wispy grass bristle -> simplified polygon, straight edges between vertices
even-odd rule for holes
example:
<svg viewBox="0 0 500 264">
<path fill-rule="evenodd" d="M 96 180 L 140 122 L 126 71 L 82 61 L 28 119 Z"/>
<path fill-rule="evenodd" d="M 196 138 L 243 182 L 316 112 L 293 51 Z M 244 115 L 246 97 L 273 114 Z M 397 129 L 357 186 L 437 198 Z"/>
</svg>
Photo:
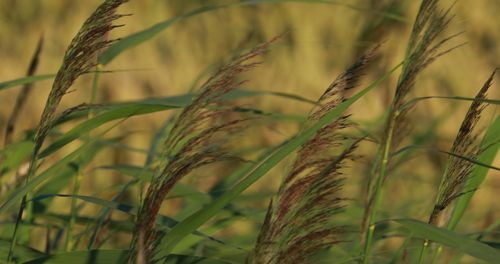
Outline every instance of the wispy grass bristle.
<svg viewBox="0 0 500 264">
<path fill-rule="evenodd" d="M 359 143 L 358 139 L 342 152 L 342 148 L 349 139 L 337 133 L 350 125 L 346 115 L 319 130 L 312 139 L 302 145 L 288 175 L 283 179 L 276 197 L 271 201 L 255 247 L 252 262 L 257 263 L 305 263 L 321 250 L 344 240 L 341 235 L 344 231 L 343 227 L 337 225 L 331 221 L 334 215 L 343 211 L 345 198 L 341 193 L 343 178 L 341 171 L 347 161 L 354 158 L 353 153 Z M 319 107 L 309 115 L 309 121 L 318 120 L 344 100 L 346 91 L 355 87 L 368 64 L 373 60 L 376 48 L 368 52 L 347 70 L 340 75 L 326 90 L 318 101 Z"/>
<path fill-rule="evenodd" d="M 113 25 L 113 21 L 123 16 L 116 13 L 117 8 L 128 0 L 105 0 L 90 16 L 85 22 L 71 42 L 65 53 L 62 64 L 57 73 L 40 119 L 34 138 L 34 146 L 25 181 L 27 184 L 36 171 L 38 155 L 46 137 L 52 127 L 56 111 L 62 98 L 77 78 L 91 69 L 95 64 L 97 53 L 108 46 L 112 41 L 104 40 L 107 33 L 118 26 Z M 24 195 L 18 213 L 7 260 L 10 261 L 15 247 L 19 223 L 23 217 L 23 213 L 26 206 L 27 195 Z"/>
<path fill-rule="evenodd" d="M 406 51 L 407 57 L 401 74 L 399 78 L 393 103 L 393 111 L 397 113 L 394 124 L 394 131 L 397 131 L 390 144 L 396 148 L 406 135 L 410 127 L 406 121 L 406 116 L 410 109 L 399 110 L 405 102 L 407 96 L 414 86 L 418 75 L 428 66 L 438 58 L 448 53 L 457 47 L 461 46 L 461 44 L 447 49 L 441 50 L 442 47 L 451 40 L 460 35 L 460 33 L 438 40 L 443 33 L 450 22 L 454 18 L 450 14 L 453 5 L 446 10 L 439 10 L 437 6 L 439 1 L 435 0 L 423 0 L 414 25 Z"/>
<path fill-rule="evenodd" d="M 378 209 L 380 196 L 380 192 L 388 176 L 387 169 L 390 162 L 390 152 L 401 143 L 411 129 L 412 125 L 407 119 L 408 112 L 412 109 L 402 107 L 407 100 L 408 95 L 414 87 L 418 75 L 427 67 L 439 57 L 449 52 L 460 45 L 450 48 L 442 50 L 442 46 L 460 34 L 456 34 L 447 38 L 439 39 L 453 18 L 450 14 L 452 6 L 445 10 L 438 9 L 438 0 L 422 0 L 407 46 L 405 59 L 402 70 L 398 80 L 394 97 L 392 102 L 390 111 L 385 125 L 385 129 L 381 139 L 373 171 L 368 183 L 368 193 L 360 232 L 362 242 L 365 246 L 363 263 L 368 263 L 368 258 L 370 253 L 374 227 L 370 231 L 369 229 L 374 223 Z"/>
<path fill-rule="evenodd" d="M 56 110 L 61 100 L 76 79 L 83 74 L 89 72 L 96 64 L 96 57 L 99 52 L 115 41 L 111 40 L 106 40 L 105 36 L 113 29 L 122 25 L 114 25 L 113 22 L 125 15 L 116 14 L 116 11 L 119 6 L 129 0 L 105 0 L 85 22 L 75 37 L 74 37 L 66 51 L 62 64 L 56 75 L 53 85 L 48 97 L 40 122 L 40 124 L 35 136 L 35 153 L 38 152 L 52 124 Z"/>
<path fill-rule="evenodd" d="M 225 149 L 225 142 L 230 135 L 241 130 L 251 117 L 244 118 L 238 117 L 228 120 L 227 116 L 233 109 L 228 102 L 223 100 L 222 96 L 239 87 L 245 82 L 238 78 L 241 74 L 253 68 L 260 63 L 253 60 L 266 51 L 273 40 L 258 46 L 247 53 L 239 56 L 229 63 L 221 68 L 201 86 L 199 95 L 180 113 L 163 144 L 163 152 L 160 165 L 148 189 L 136 223 L 136 235 L 131 246 L 131 261 L 136 258 L 150 261 L 155 248 L 158 234 L 155 230 L 154 225 L 163 200 L 176 183 L 192 171 L 200 167 L 220 161 L 236 158 Z M 137 257 L 137 253 L 143 254 Z"/>
<path fill-rule="evenodd" d="M 428 223 L 441 227 L 446 226 L 453 208 L 452 204 L 454 200 L 467 191 L 463 188 L 465 183 L 471 175 L 475 164 L 469 161 L 459 157 L 450 155 L 447 162 L 446 172 L 443 177 L 438 192 L 437 199 L 429 219 Z M 496 69 L 490 76 L 479 91 L 471 105 L 460 127 L 450 152 L 460 156 L 466 157 L 471 160 L 475 160 L 481 152 L 479 137 L 481 133 L 477 125 L 483 111 L 487 104 L 480 100 L 487 99 L 487 92 L 491 85 L 496 72 Z"/>
</svg>

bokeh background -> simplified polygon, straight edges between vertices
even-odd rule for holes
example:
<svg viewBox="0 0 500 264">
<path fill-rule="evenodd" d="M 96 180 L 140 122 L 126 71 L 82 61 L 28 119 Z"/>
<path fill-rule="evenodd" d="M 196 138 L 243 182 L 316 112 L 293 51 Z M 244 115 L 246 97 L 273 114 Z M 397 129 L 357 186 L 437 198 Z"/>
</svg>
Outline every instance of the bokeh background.
<svg viewBox="0 0 500 264">
<path fill-rule="evenodd" d="M 183 94 L 191 90 L 238 50 L 248 48 L 279 35 L 283 36 L 262 59 L 263 64 L 244 76 L 250 81 L 244 87 L 253 90 L 292 93 L 315 101 L 337 74 L 347 67 L 366 49 L 383 42 L 379 58 L 364 80 L 363 86 L 402 60 L 408 36 L 420 1 L 408 0 L 356 0 L 352 1 L 338 1 L 346 4 L 274 3 L 222 9 L 187 18 L 175 24 L 153 39 L 120 55 L 105 69 L 118 72 L 103 74 L 99 85 L 97 103 L 104 103 Z M 76 1 L 54 0 L 0 0 L 0 82 L 23 77 L 39 37 L 43 34 L 45 40 L 37 74 L 55 73 L 60 65 L 65 49 L 86 18 L 101 1 L 96 0 Z M 435 62 L 420 75 L 412 96 L 441 95 L 474 96 L 495 67 L 500 67 L 500 0 L 478 0 L 474 1 L 457 1 L 452 11 L 456 15 L 447 30 L 447 35 L 464 32 L 447 46 L 466 44 Z M 446 159 L 443 155 L 423 151 L 418 152 L 391 173 L 383 211 L 392 217 L 410 217 L 424 219 L 428 216 Z M 422 138 L 425 145 L 445 150 L 449 149 L 468 107 L 468 102 L 435 99 L 420 102 L 410 116 L 414 128 L 407 144 Z M 142 0 L 129 2 L 121 8 L 121 12 L 134 14 L 119 21 L 126 26 L 113 31 L 111 37 L 118 38 L 139 31 L 157 23 L 205 5 L 231 3 L 236 1 L 180 0 Z M 119 173 L 91 169 L 110 164 L 143 164 L 145 156 L 142 152 L 111 148 L 101 152 L 90 166 L 92 177 L 83 178 L 82 193 L 109 199 L 118 191 L 112 187 L 127 181 L 127 177 Z M 483 229 L 500 219 L 498 196 L 500 189 L 500 173 L 491 170 L 487 179 L 475 196 L 462 224 L 462 231 L 473 232 Z M 352 119 L 364 130 L 377 135 L 382 128 L 380 120 L 392 97 L 397 79 L 396 73 L 390 79 L 351 108 Z M 148 148 L 151 138 L 170 113 L 162 112 L 128 119 L 110 132 L 109 136 L 127 135 L 122 143 L 139 150 Z M 239 141 L 246 146 L 269 146 L 280 143 L 299 129 L 299 122 L 275 122 L 254 128 Z M 363 158 L 349 170 L 346 188 L 347 195 L 353 197 L 352 214 L 361 214 L 360 194 L 376 145 L 366 141 L 359 150 Z M 24 138 L 24 132 L 37 124 L 52 82 L 48 80 L 36 83 L 16 129 L 15 139 Z M 288 167 L 285 162 L 247 191 L 247 195 L 263 196 L 261 200 L 241 204 L 260 218 L 270 197 Z M 293 115 L 304 115 L 311 108 L 311 104 L 273 96 L 261 96 L 244 100 L 244 105 L 269 111 Z M 92 77 L 90 73 L 79 79 L 61 104 L 59 111 L 90 100 Z M 205 191 L 219 178 L 227 174 L 228 164 L 192 174 L 186 181 Z M 0 91 L 0 135 L 3 139 L 4 127 L 20 87 Z M 219 236 L 255 234 L 256 220 L 243 218 L 225 228 Z M 490 105 L 480 126 L 486 127 L 499 110 Z M 175 215 L 180 201 L 173 199 L 166 203 L 164 213 Z M 489 93 L 489 98 L 500 98 L 498 74 Z M 68 200 L 54 202 L 53 211 L 68 211 Z M 79 144 L 75 143 L 58 152 L 55 157 L 62 157 Z M 125 241 L 115 238 L 108 241 L 110 247 L 127 245 Z M 135 203 L 139 200 L 132 192 L 123 202 Z M 85 205 L 84 214 L 92 215 L 97 207 Z M 449 7 L 454 1 L 440 1 L 443 8 Z M 498 158 L 494 165 L 500 165 Z"/>
</svg>

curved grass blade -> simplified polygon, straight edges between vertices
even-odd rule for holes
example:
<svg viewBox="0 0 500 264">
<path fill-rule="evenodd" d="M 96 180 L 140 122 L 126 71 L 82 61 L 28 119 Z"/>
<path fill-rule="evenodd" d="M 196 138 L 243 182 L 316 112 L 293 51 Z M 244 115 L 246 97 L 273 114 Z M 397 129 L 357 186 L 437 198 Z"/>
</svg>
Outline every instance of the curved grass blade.
<svg viewBox="0 0 500 264">
<path fill-rule="evenodd" d="M 153 176 L 154 172 L 154 171 L 148 168 L 145 168 L 137 166 L 126 164 L 116 164 L 118 165 L 104 166 L 98 167 L 95 169 L 106 170 L 110 170 L 118 172 L 124 175 L 132 176 L 133 177 L 137 179 L 145 182 L 149 182 Z"/>
<path fill-rule="evenodd" d="M 3 213 L 16 203 L 21 200 L 23 196 L 30 192 L 36 187 L 43 182 L 57 174 L 57 172 L 68 168 L 73 166 L 72 163 L 76 160 L 82 155 L 86 152 L 98 147 L 95 141 L 92 143 L 86 144 L 76 150 L 57 162 L 57 163 L 29 181 L 28 183 L 15 190 L 9 194 L 0 207 L 0 213 Z"/>
<path fill-rule="evenodd" d="M 55 74 L 45 74 L 41 75 L 37 75 L 26 77 L 21 78 L 3 82 L 0 83 L 0 90 L 5 90 L 3 89 L 11 88 L 17 86 L 24 85 L 39 81 L 53 79 L 55 76 Z"/>
<path fill-rule="evenodd" d="M 145 104 L 140 105 L 134 105 L 126 106 L 111 110 L 107 112 L 86 121 L 73 128 L 62 136 L 55 142 L 42 151 L 38 157 L 43 158 L 54 152 L 74 140 L 94 129 L 108 122 L 119 119 L 126 118 L 133 116 L 146 114 L 161 111 L 177 108 L 176 106 Z"/>
<path fill-rule="evenodd" d="M 302 0 L 253 0 L 249 1 L 243 1 L 236 3 L 213 5 L 206 5 L 183 14 L 156 24 L 144 30 L 135 33 L 123 38 L 112 45 L 99 56 L 98 62 L 101 64 L 106 65 L 123 52 L 140 44 L 147 41 L 177 22 L 190 17 L 212 11 L 219 9 L 242 6 L 254 5 L 268 3 L 304 2 L 307 3 L 318 3 L 344 6 L 358 11 L 369 12 L 373 10 L 368 10 L 348 4 L 336 1 L 314 0 L 300 1 Z M 385 16 L 402 21 L 405 21 L 405 19 L 394 14 L 383 13 L 382 15 Z"/>
<path fill-rule="evenodd" d="M 46 256 L 43 253 L 36 250 L 32 248 L 20 245 L 18 245 L 15 249 L 13 254 L 13 260 L 17 263 L 24 263 L 31 260 L 40 258 Z M 2 240 L 0 240 L 0 258 L 4 260 L 5 259 L 6 259 L 9 253 L 9 249 L 10 241 Z"/>
<path fill-rule="evenodd" d="M 89 112 L 98 113 L 128 106 L 143 105 L 157 105 L 170 106 L 174 108 L 178 108 L 183 107 L 189 104 L 196 95 L 188 92 L 187 94 L 165 97 L 150 98 L 131 101 L 118 102 L 100 105 L 83 105 L 74 108 L 60 116 L 54 121 L 54 126 L 56 126 L 72 120 L 87 117 Z M 306 103 L 310 103 L 312 101 L 308 99 L 295 94 L 269 91 L 255 91 L 243 89 L 236 89 L 221 97 L 225 100 L 234 100 L 248 97 L 270 95 L 298 101 Z M 256 114 L 267 115 L 278 119 L 297 120 L 302 121 L 303 117 L 298 116 L 264 112 L 257 109 L 251 109 L 241 108 L 234 111 L 251 111 Z"/>
<path fill-rule="evenodd" d="M 165 256 L 169 254 L 178 243 L 194 230 L 196 229 L 220 211 L 242 192 L 267 173 L 272 168 L 305 142 L 311 138 L 316 132 L 327 124 L 341 117 L 346 110 L 350 106 L 374 88 L 381 84 L 388 76 L 399 68 L 403 64 L 401 63 L 364 89 L 340 104 L 335 108 L 331 110 L 315 123 L 295 137 L 289 140 L 261 159 L 255 165 L 248 168 L 244 173 L 241 181 L 236 184 L 229 190 L 212 203 L 202 209 L 191 215 L 174 227 L 168 235 L 163 237 L 156 256 Z"/>
<path fill-rule="evenodd" d="M 416 145 L 411 145 L 402 148 L 392 153 L 391 152 L 391 156 L 395 156 L 415 148 L 419 149 L 423 149 L 449 155 L 461 159 L 465 160 L 481 167 L 492 169 L 499 171 L 500 171 L 500 168 L 486 163 L 481 161 L 482 160 L 475 160 L 468 157 L 451 152 L 437 149 L 431 147 Z"/>
<path fill-rule="evenodd" d="M 26 158 L 28 158 L 35 144 L 31 141 L 27 140 L 23 141 L 17 142 L 7 145 L 4 149 L 0 150 L 1 163 L 0 166 L 0 175 L 2 175 L 13 169 L 18 167 Z"/>
<path fill-rule="evenodd" d="M 74 198 L 79 199 L 83 201 L 101 206 L 106 208 L 115 209 L 128 214 L 136 216 L 138 212 L 138 208 L 127 204 L 119 203 L 115 201 L 110 201 L 91 196 L 80 195 L 62 194 L 45 194 L 33 198 L 31 201 L 35 202 L 55 197 L 68 198 Z M 157 222 L 157 228 L 170 229 L 180 222 L 168 216 L 160 215 Z M 193 230 L 192 234 L 218 243 L 220 244 L 227 245 L 226 243 L 196 230 Z"/>
<path fill-rule="evenodd" d="M 81 168 L 85 168 L 101 150 L 105 148 L 104 144 L 99 143 L 94 146 L 96 147 L 90 148 L 84 152 L 72 162 L 67 166 L 63 167 L 55 172 L 52 178 L 39 185 L 41 186 L 33 193 L 33 197 L 59 192 L 69 185 L 73 178 L 78 173 Z M 48 200 L 38 201 L 35 202 L 33 208 L 34 212 L 38 214 L 46 212 L 51 201 L 49 198 Z"/>
<path fill-rule="evenodd" d="M 89 251 L 78 251 L 61 253 L 46 257 L 39 258 L 25 263 L 26 264 L 65 264 L 69 263 L 76 264 L 118 264 L 127 263 L 128 250 L 91 250 Z M 170 264 L 183 263 L 212 264 L 228 264 L 229 262 L 202 257 L 182 255 L 172 255 L 162 261 L 162 263 Z"/>
<path fill-rule="evenodd" d="M 480 98 L 469 97 L 457 96 L 424 96 L 422 97 L 417 97 L 410 100 L 404 104 L 400 107 L 400 111 L 402 111 L 413 106 L 420 101 L 424 100 L 433 99 L 455 100 L 464 101 L 473 101 L 491 104 L 500 105 L 500 100 L 496 99 Z"/>
<path fill-rule="evenodd" d="M 88 263 L 97 264 L 126 263 L 127 256 L 128 250 L 91 250 L 89 251 L 78 251 L 61 253 L 50 256 L 39 258 L 25 263 L 28 264 L 64 264 L 68 263 L 77 264 L 90 264 Z"/>
<path fill-rule="evenodd" d="M 457 199 L 456 206 L 449 221 L 448 228 L 452 230 L 455 229 L 458 223 L 462 217 L 474 194 L 486 177 L 489 168 L 482 166 L 476 166 L 471 176 L 464 186 L 464 194 Z M 500 116 L 497 116 L 496 120 L 490 126 L 485 136 L 481 145 L 481 149 L 486 149 L 481 153 L 480 153 L 477 159 L 480 162 L 484 164 L 490 164 L 494 161 L 500 146 Z"/>
<path fill-rule="evenodd" d="M 379 222 L 379 224 L 388 221 L 395 222 L 403 226 L 412 232 L 413 236 L 423 239 L 431 240 L 472 256 L 490 263 L 497 263 L 500 258 L 500 252 L 486 244 L 449 230 L 441 228 L 413 219 L 392 219 Z"/>
</svg>

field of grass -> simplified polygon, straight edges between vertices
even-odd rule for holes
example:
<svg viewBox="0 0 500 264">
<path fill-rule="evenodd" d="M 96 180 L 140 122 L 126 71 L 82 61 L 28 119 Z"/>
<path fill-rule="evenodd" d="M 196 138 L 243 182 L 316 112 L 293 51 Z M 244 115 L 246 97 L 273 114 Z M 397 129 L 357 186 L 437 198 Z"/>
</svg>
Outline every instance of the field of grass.
<svg viewBox="0 0 500 264">
<path fill-rule="evenodd" d="M 493 0 L 465 1 L 433 0 L 256 0 L 130 1 L 124 0 L 56 1 L 4 0 L 0 4 L 0 124 L 0 263 L 365 263 L 498 263 L 500 259 L 500 158 L 496 157 L 500 144 L 499 86 L 500 36 L 500 2 Z"/>
</svg>

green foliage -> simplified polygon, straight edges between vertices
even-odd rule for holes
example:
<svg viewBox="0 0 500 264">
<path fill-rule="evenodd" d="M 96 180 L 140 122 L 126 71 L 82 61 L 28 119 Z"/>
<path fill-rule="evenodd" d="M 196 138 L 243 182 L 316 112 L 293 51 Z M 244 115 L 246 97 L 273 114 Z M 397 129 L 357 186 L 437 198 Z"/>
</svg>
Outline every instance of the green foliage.
<svg viewBox="0 0 500 264">
<path fill-rule="evenodd" d="M 197 90 L 174 96 L 162 97 L 156 96 L 127 101 L 96 103 L 96 92 L 109 71 L 102 69 L 122 53 L 150 40 L 176 23 L 201 14 L 223 12 L 230 8 L 268 4 L 282 6 L 290 2 L 297 2 L 305 7 L 312 3 L 342 6 L 377 21 L 362 33 L 367 36 L 385 21 L 407 22 L 406 16 L 391 12 L 403 7 L 392 1 L 385 8 L 374 10 L 342 1 L 306 0 L 253 0 L 204 5 L 117 40 L 107 40 L 108 32 L 115 28 L 114 21 L 123 16 L 116 13 L 123 0 L 106 0 L 91 14 L 70 43 L 57 73 L 28 76 L 0 83 L 0 91 L 24 85 L 24 89 L 40 81 L 54 79 L 38 126 L 33 124 L 25 134 L 11 132 L 0 152 L 0 263 L 258 263 L 295 263 L 301 261 L 336 263 L 400 263 L 425 262 L 429 252 L 434 264 L 464 255 L 493 264 L 499 261 L 498 222 L 491 224 L 487 216 L 481 216 L 490 226 L 477 230 L 480 236 L 465 235 L 473 229 L 458 224 L 469 218 L 472 197 L 482 186 L 489 171 L 500 170 L 495 162 L 500 143 L 500 119 L 497 112 L 483 137 L 479 123 L 486 104 L 496 107 L 500 100 L 487 97 L 486 90 L 493 85 L 494 72 L 476 97 L 449 95 L 411 97 L 421 72 L 439 57 L 455 48 L 440 49 L 458 35 L 442 36 L 445 29 L 451 22 L 450 9 L 440 10 L 438 0 L 423 0 L 413 26 L 402 62 L 391 69 L 368 70 L 367 64 L 383 64 L 374 57 L 356 62 L 329 86 L 319 100 L 312 100 L 306 94 L 247 89 L 244 73 L 255 66 L 268 63 L 265 52 L 272 42 L 286 41 L 287 34 L 260 45 L 246 53 L 239 49 L 228 53 L 228 63 L 221 67 Z M 450 151 L 441 149 L 440 141 L 439 126 L 447 117 L 420 116 L 414 119 L 410 110 L 417 108 L 428 99 L 439 99 L 443 109 L 454 101 L 473 101 Z M 434 159 L 435 171 L 444 171 L 441 183 L 431 183 L 437 197 L 419 196 L 421 187 L 405 166 L 424 159 L 415 149 L 428 150 L 424 154 Z M 81 75 L 96 72 L 89 101 L 58 114 L 62 98 Z M 368 121 L 354 122 L 363 101 L 375 100 L 374 93 L 388 87 L 395 72 L 400 70 L 393 99 L 389 98 L 383 114 L 370 112 Z M 268 95 L 287 103 L 299 103 L 311 106 L 312 112 L 296 114 L 290 111 L 260 109 L 252 104 Z M 404 181 L 405 195 L 414 199 L 400 208 L 384 206 L 384 192 L 402 192 L 393 188 L 392 181 Z M 134 126 L 137 119 L 161 115 L 165 122 L 157 132 L 137 125 L 136 131 L 120 130 L 124 123 Z M 251 136 L 267 128 L 287 140 L 260 144 Z M 379 150 L 360 159 L 357 146 L 369 141 Z M 132 139 L 138 132 L 152 138 L 148 147 L 136 148 Z M 373 81 L 363 89 L 352 93 L 362 76 L 364 71 Z M 281 125 L 300 127 L 291 137 L 274 128 Z M 278 190 L 264 184 L 282 180 Z M 431 210 L 417 213 L 410 208 L 420 206 Z M 406 125 L 416 125 L 421 131 L 411 133 Z M 284 162 L 297 152 L 292 167 Z M 416 219 L 430 216 L 428 223 Z M 399 144 L 409 141 L 409 145 L 398 149 Z M 396 246 L 386 240 L 403 242 Z M 38 60 L 41 44 L 34 57 Z"/>
</svg>

